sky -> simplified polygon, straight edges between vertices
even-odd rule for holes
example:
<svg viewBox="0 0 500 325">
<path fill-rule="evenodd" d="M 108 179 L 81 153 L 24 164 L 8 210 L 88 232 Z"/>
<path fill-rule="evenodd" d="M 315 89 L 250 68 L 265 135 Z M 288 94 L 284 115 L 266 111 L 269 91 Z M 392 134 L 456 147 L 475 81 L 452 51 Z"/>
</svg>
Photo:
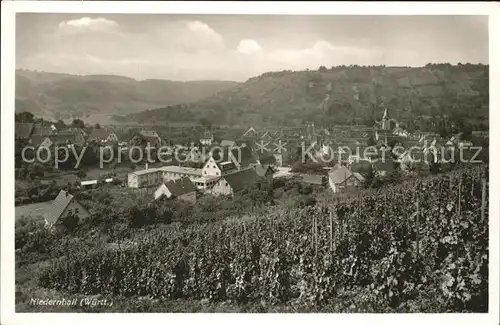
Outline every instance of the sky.
<svg viewBox="0 0 500 325">
<path fill-rule="evenodd" d="M 83 75 L 94 74 L 106 74 L 121 75 L 140 80 L 148 79 L 193 80 L 226 80 L 243 81 L 268 71 L 316 69 L 320 66 L 352 65 L 422 66 L 428 63 L 479 63 L 488 64 L 488 16 L 338 16 L 220 15 L 124 14 L 69 14 L 23 13 L 16 16 L 16 68 Z"/>
</svg>

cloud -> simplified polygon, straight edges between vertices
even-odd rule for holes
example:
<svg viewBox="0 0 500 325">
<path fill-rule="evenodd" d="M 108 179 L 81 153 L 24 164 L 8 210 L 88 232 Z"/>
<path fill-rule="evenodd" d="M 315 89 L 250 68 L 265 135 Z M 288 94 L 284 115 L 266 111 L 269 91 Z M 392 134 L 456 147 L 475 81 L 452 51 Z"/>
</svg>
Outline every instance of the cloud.
<svg viewBox="0 0 500 325">
<path fill-rule="evenodd" d="M 115 21 L 100 17 L 98 18 L 82 17 L 82 18 L 65 21 L 60 22 L 58 27 L 60 32 L 74 34 L 72 33 L 93 32 L 117 32 L 119 29 L 119 24 Z"/>
<path fill-rule="evenodd" d="M 341 45 L 336 45 L 324 40 L 318 40 L 310 47 L 298 49 L 279 49 L 268 53 L 268 57 L 269 61 L 275 63 L 272 65 L 281 67 L 285 69 L 298 69 L 315 68 L 321 65 L 348 65 L 354 62 L 358 64 L 371 64 L 379 60 L 384 51 L 374 48 L 360 47 Z"/>
<path fill-rule="evenodd" d="M 216 32 L 206 24 L 200 21 L 189 21 L 185 22 L 186 25 L 188 30 L 194 34 L 207 38 L 212 41 L 217 42 L 217 43 L 222 42 L 222 36 Z"/>
<path fill-rule="evenodd" d="M 263 51 L 262 47 L 255 40 L 249 39 L 247 40 L 241 40 L 237 47 L 237 51 L 243 54 L 249 54 L 258 53 Z"/>
</svg>

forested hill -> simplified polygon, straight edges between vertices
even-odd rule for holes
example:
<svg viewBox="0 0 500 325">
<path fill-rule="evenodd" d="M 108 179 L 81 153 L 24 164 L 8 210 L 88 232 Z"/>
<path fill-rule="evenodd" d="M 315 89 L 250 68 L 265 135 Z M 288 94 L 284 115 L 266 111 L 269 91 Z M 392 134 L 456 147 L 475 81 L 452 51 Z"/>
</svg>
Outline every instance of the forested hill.
<svg viewBox="0 0 500 325">
<path fill-rule="evenodd" d="M 187 122 L 206 117 L 214 123 L 245 126 L 284 125 L 292 125 L 313 121 L 318 124 L 336 124 L 355 123 L 372 124 L 374 119 L 380 120 L 384 107 L 388 107 L 391 117 L 401 121 L 412 121 L 419 118 L 458 118 L 477 123 L 487 124 L 489 95 L 489 65 L 460 64 L 455 66 L 448 64 L 429 64 L 421 68 L 372 66 L 366 67 L 353 66 L 347 67 L 343 66 L 330 68 L 321 67 L 315 71 L 293 71 L 271 72 L 249 79 L 244 83 L 195 103 L 165 107 L 119 118 L 117 120 L 150 123 Z"/>
<path fill-rule="evenodd" d="M 124 115 L 159 107 L 197 101 L 221 91 L 233 87 L 239 83 L 228 81 L 196 81 L 182 82 L 156 79 L 140 81 L 122 76 L 106 75 L 90 75 L 84 76 L 23 70 L 16 70 L 16 83 L 15 87 L 16 99 L 16 112 L 28 111 L 37 116 L 49 119 L 67 119 L 78 118 L 85 119 L 95 115 L 117 114 Z"/>
</svg>

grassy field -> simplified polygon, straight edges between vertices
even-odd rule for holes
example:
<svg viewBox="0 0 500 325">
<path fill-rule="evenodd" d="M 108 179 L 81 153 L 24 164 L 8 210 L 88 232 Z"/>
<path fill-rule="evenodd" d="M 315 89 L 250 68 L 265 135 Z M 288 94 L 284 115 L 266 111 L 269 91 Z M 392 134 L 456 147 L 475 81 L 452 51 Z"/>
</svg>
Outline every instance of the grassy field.
<svg viewBox="0 0 500 325">
<path fill-rule="evenodd" d="M 51 206 L 52 202 L 53 201 L 45 201 L 47 202 L 42 202 L 24 205 L 19 206 L 15 207 L 15 217 L 17 221 L 21 216 L 38 216 L 43 215 L 44 212 Z"/>
</svg>

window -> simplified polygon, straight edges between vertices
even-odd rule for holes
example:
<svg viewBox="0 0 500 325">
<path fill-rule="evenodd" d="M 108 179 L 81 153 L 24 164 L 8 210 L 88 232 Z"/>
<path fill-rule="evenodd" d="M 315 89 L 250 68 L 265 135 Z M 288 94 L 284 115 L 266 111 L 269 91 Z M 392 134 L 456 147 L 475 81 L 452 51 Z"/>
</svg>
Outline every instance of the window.
<svg viewBox="0 0 500 325">
<path fill-rule="evenodd" d="M 79 208 L 75 208 L 75 214 L 78 215 L 79 213 Z"/>
<path fill-rule="evenodd" d="M 219 172 L 217 170 L 216 175 L 219 176 Z"/>
</svg>

